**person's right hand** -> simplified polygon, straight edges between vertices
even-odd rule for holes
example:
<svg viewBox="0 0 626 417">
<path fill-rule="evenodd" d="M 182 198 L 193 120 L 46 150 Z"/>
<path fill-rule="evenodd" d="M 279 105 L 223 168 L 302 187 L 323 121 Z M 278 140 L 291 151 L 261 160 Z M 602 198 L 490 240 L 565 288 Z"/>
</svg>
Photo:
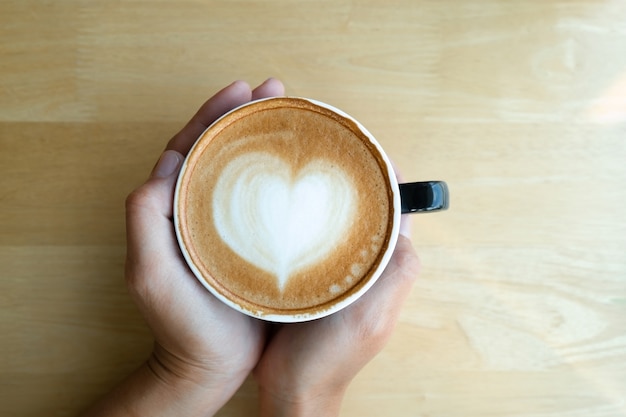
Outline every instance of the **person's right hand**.
<svg viewBox="0 0 626 417">
<path fill-rule="evenodd" d="M 181 131 L 170 141 L 147 181 L 130 194 L 126 201 L 127 217 L 127 245 L 126 278 L 131 295 L 154 335 L 155 343 L 154 351 L 145 365 L 101 407 L 108 410 L 134 410 L 149 415 L 193 415 L 196 411 L 205 415 L 220 408 L 234 393 L 256 365 L 265 343 L 264 324 L 228 307 L 203 288 L 188 267 L 178 247 L 173 224 L 173 199 L 176 180 L 184 157 L 201 133 L 215 120 L 228 111 L 252 100 L 285 94 L 281 81 L 270 79 L 252 91 L 246 82 L 236 82 L 218 92 L 204 104 Z"/>
</svg>

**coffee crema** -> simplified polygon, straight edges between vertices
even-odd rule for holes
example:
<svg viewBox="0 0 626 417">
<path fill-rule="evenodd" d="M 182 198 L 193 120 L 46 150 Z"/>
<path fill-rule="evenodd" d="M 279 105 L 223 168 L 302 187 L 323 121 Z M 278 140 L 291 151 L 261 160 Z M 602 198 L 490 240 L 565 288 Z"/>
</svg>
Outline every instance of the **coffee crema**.
<svg viewBox="0 0 626 417">
<path fill-rule="evenodd" d="M 247 313 L 257 317 L 272 316 L 316 316 L 369 286 L 371 277 L 380 266 L 391 239 L 394 220 L 394 195 L 389 184 L 393 176 L 380 151 L 356 122 L 310 100 L 295 98 L 273 98 L 254 102 L 234 110 L 217 121 L 204 132 L 190 152 L 183 167 L 177 188 L 175 221 L 177 233 L 186 259 L 201 282 L 223 301 L 235 304 Z"/>
</svg>

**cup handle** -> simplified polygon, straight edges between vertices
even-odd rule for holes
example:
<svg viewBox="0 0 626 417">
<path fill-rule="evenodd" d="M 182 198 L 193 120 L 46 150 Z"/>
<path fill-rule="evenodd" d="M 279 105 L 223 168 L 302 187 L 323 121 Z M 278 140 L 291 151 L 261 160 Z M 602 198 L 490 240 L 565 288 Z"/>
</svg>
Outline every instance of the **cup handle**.
<svg viewBox="0 0 626 417">
<path fill-rule="evenodd" d="M 416 182 L 399 184 L 400 195 L 401 199 L 401 213 L 427 212 L 445 210 L 449 207 L 449 194 L 447 184 L 442 181 L 427 181 L 425 182 Z"/>
</svg>

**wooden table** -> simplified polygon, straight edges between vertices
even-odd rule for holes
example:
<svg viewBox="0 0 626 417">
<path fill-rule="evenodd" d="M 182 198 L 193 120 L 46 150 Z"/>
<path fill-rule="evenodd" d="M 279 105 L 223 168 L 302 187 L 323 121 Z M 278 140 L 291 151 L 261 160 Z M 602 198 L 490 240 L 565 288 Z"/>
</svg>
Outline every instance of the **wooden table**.
<svg viewBox="0 0 626 417">
<path fill-rule="evenodd" d="M 151 347 L 151 338 L 123 284 L 125 195 L 143 181 L 166 142 L 207 97 L 236 78 L 257 84 L 270 75 L 284 80 L 289 94 L 325 100 L 360 119 L 378 138 L 408 179 L 445 179 L 451 188 L 452 206 L 447 213 L 414 216 L 413 235 L 424 270 L 403 311 L 400 324 L 387 348 L 353 381 L 342 408 L 343 416 L 437 416 L 614 417 L 626 415 L 626 6 L 623 0 L 467 1 L 164 1 L 4 0 L 0 10 L 0 416 L 74 416 L 144 360 Z M 255 416 L 256 387 L 250 379 L 219 415 Z"/>
</svg>

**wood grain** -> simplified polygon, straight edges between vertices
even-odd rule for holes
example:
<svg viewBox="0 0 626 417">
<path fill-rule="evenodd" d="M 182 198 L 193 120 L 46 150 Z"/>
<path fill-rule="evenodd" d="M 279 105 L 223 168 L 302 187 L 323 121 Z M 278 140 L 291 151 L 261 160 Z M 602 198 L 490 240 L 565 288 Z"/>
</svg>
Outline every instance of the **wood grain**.
<svg viewBox="0 0 626 417">
<path fill-rule="evenodd" d="M 325 100 L 360 119 L 378 138 L 408 180 L 445 179 L 452 193 L 452 208 L 446 213 L 413 216 L 413 236 L 424 270 L 409 299 L 390 345 L 354 380 L 343 405 L 342 416 L 422 416 L 626 417 L 626 56 L 626 8 L 622 0 L 477 1 L 431 0 L 354 1 L 165 1 L 121 0 L 112 2 L 7 0 L 0 5 L 0 416 L 75 415 L 140 363 L 151 349 L 151 336 L 127 295 L 122 281 L 125 247 L 123 202 L 127 193 L 143 181 L 166 142 L 210 94 L 237 78 L 256 84 L 272 75 L 284 80 L 289 94 Z M 246 416 L 255 414 L 256 387 L 250 379 L 219 415 Z"/>
</svg>

